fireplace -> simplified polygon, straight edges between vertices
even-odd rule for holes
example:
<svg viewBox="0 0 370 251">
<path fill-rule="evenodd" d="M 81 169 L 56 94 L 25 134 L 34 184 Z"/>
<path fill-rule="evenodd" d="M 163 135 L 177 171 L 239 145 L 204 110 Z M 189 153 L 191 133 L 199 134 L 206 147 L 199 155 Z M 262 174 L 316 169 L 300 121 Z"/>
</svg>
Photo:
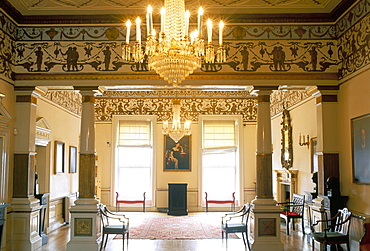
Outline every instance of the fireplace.
<svg viewBox="0 0 370 251">
<path fill-rule="evenodd" d="M 294 170 L 290 169 L 289 170 L 283 169 L 279 170 L 275 170 L 276 174 L 276 201 L 278 202 L 282 202 L 287 200 L 291 200 L 293 193 L 296 193 L 297 189 L 297 178 L 298 170 Z"/>
</svg>

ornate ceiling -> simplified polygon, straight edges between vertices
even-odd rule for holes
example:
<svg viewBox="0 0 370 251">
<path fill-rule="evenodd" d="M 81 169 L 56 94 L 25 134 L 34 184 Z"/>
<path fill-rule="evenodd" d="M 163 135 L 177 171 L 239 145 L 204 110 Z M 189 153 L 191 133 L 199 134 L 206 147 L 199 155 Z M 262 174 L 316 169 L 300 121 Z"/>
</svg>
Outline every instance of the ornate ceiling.
<svg viewBox="0 0 370 251">
<path fill-rule="evenodd" d="M 211 15 L 224 16 L 224 18 L 230 22 L 269 22 L 270 19 L 274 23 L 278 18 L 281 22 L 290 21 L 332 21 L 346 9 L 354 0 L 186 0 L 186 6 L 192 13 L 196 13 L 197 7 L 202 6 L 205 10 L 206 14 Z M 153 6 L 154 12 L 157 10 L 159 17 L 159 10 L 165 0 L 148 0 L 144 1 L 140 0 L 2 0 L 8 8 L 13 9 L 13 18 L 20 22 L 30 23 L 45 22 L 62 22 L 62 20 L 79 20 L 83 22 L 88 22 L 92 20 L 100 22 L 119 22 L 129 15 L 145 15 L 146 7 L 149 3 Z"/>
</svg>

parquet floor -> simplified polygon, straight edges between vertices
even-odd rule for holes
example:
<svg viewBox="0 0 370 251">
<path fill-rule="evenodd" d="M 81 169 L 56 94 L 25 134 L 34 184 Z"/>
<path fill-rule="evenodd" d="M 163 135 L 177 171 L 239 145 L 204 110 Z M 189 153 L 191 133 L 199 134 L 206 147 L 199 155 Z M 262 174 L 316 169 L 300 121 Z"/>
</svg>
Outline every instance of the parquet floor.
<svg viewBox="0 0 370 251">
<path fill-rule="evenodd" d="M 245 248 L 242 239 L 229 239 L 227 244 L 225 240 L 217 239 L 191 240 L 154 240 L 130 239 L 128 245 L 125 245 L 125 250 L 130 251 L 239 251 L 237 250 L 245 251 Z M 303 235 L 301 231 L 292 231 L 288 237 L 285 233 L 285 223 L 281 221 L 281 240 L 285 247 L 285 251 L 308 251 L 312 250 L 311 244 L 307 240 L 307 236 Z M 70 226 L 66 225 L 48 234 L 48 243 L 35 251 L 65 251 L 70 238 Z M 110 251 L 122 250 L 122 240 L 114 239 L 111 235 L 105 250 Z"/>
</svg>

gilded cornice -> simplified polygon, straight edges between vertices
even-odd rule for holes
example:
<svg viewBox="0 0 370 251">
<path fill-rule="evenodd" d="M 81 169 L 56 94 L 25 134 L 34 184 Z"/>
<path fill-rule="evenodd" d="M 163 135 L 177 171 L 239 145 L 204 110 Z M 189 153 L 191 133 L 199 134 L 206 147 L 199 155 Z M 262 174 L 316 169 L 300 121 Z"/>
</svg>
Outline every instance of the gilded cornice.
<svg viewBox="0 0 370 251">
<path fill-rule="evenodd" d="M 224 72 L 226 73 L 219 72 L 215 73 L 211 72 L 195 72 L 185 79 L 188 80 L 338 80 L 338 73 L 285 73 L 274 73 L 266 72 L 262 73 L 250 72 Z M 109 73 L 103 72 L 101 73 L 92 73 L 88 74 L 80 73 L 67 74 L 49 73 L 42 74 L 22 73 L 18 73 L 14 74 L 14 80 L 51 80 L 49 81 L 56 80 L 163 80 L 154 72 L 126 73 Z"/>
<path fill-rule="evenodd" d="M 249 91 L 215 91 L 193 90 L 152 90 L 150 91 L 107 91 L 103 92 L 103 94 L 96 97 L 97 99 L 106 98 L 129 98 L 133 99 L 138 98 L 179 98 L 183 99 L 196 98 L 254 98 Z"/>
</svg>

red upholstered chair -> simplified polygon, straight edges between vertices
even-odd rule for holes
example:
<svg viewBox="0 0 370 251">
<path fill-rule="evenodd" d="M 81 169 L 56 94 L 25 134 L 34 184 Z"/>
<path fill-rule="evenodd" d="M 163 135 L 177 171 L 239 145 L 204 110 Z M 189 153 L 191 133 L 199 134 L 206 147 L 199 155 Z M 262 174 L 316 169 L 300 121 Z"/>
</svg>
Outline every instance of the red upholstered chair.
<svg viewBox="0 0 370 251">
<path fill-rule="evenodd" d="M 284 210 L 280 215 L 281 218 L 285 219 L 286 223 L 286 234 L 289 235 L 289 224 L 292 219 L 293 230 L 295 230 L 295 226 L 294 221 L 296 219 L 301 219 L 302 227 L 302 231 L 304 235 L 304 211 L 305 195 L 293 194 L 292 199 L 292 201 L 283 202 L 278 204 L 284 207 Z"/>
<path fill-rule="evenodd" d="M 123 199 L 119 199 L 119 194 L 120 193 L 116 192 L 116 212 L 120 211 L 119 210 L 119 204 L 143 204 L 143 212 L 145 212 L 145 204 L 146 196 L 146 192 L 143 193 L 143 199 L 141 200 L 131 200 Z"/>
<path fill-rule="evenodd" d="M 360 251 L 370 251 L 370 223 L 365 223 L 364 225 L 365 231 L 364 235 L 360 241 Z"/>
</svg>

